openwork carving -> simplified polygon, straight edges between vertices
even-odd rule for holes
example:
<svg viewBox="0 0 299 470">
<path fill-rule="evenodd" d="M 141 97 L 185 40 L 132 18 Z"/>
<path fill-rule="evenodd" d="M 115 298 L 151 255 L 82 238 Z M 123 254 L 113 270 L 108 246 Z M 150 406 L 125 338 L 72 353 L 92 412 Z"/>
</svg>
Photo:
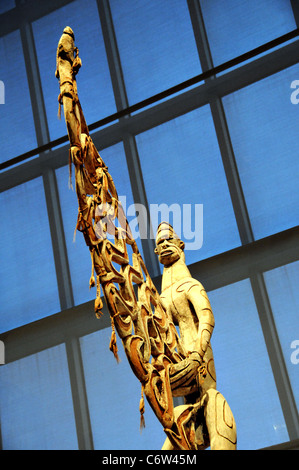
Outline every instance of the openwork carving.
<svg viewBox="0 0 299 470">
<path fill-rule="evenodd" d="M 212 314 L 206 294 L 200 283 L 192 278 L 185 265 L 181 247 L 178 255 L 186 269 L 176 285 L 168 286 L 170 291 L 181 299 L 190 299 L 190 292 L 199 294 L 201 311 L 208 312 L 204 320 L 197 349 L 190 349 L 178 334 L 174 322 L 180 326 L 180 320 L 171 314 L 171 309 L 167 304 L 167 287 L 160 296 L 150 277 L 132 234 L 116 190 L 113 180 L 92 141 L 83 114 L 77 92 L 76 75 L 81 65 L 79 52 L 74 43 L 74 33 L 70 27 L 66 27 L 58 43 L 56 76 L 60 84 L 59 111 L 62 104 L 70 143 L 70 164 L 75 166 L 75 182 L 79 208 L 76 229 L 81 232 L 90 251 L 92 267 L 90 286 L 96 286 L 95 314 L 100 318 L 102 306 L 101 289 L 111 315 L 112 329 L 110 348 L 118 359 L 115 330 L 121 339 L 132 370 L 141 383 L 142 395 L 140 405 L 141 425 L 144 425 L 144 408 L 143 393 L 168 436 L 164 448 L 187 449 L 202 449 L 211 444 L 210 409 L 219 414 L 221 407 L 223 416 L 214 426 L 216 435 L 224 435 L 228 429 L 234 429 L 234 420 L 225 400 L 215 388 L 216 384 L 210 340 L 214 324 Z M 177 235 L 163 236 L 166 226 L 161 226 L 157 240 L 157 253 L 163 257 L 159 242 L 165 240 L 169 242 Z M 174 408 L 173 396 L 187 396 L 186 405 Z M 235 434 L 228 433 L 223 439 L 230 442 L 231 447 L 235 447 Z M 189 401 L 196 393 L 196 399 Z"/>
</svg>

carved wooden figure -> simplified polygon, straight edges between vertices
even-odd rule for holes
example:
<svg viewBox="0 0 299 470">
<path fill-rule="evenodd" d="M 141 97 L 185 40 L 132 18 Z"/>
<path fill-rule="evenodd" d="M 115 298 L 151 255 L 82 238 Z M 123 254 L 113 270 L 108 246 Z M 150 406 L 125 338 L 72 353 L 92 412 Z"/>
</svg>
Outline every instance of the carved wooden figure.
<svg viewBox="0 0 299 470">
<path fill-rule="evenodd" d="M 112 329 L 110 348 L 118 359 L 115 329 L 121 339 L 129 362 L 134 373 L 141 383 L 142 395 L 140 403 L 141 425 L 144 425 L 144 394 L 162 426 L 167 436 L 163 449 L 203 449 L 209 446 L 213 449 L 234 449 L 236 445 L 236 429 L 233 416 L 225 399 L 216 389 L 216 380 L 210 339 L 214 326 L 213 314 L 206 294 L 201 284 L 191 276 L 184 260 L 183 242 L 179 240 L 171 226 L 164 223 L 157 230 L 156 251 L 164 268 L 162 280 L 162 292 L 160 296 L 150 277 L 132 234 L 120 202 L 113 180 L 92 141 L 86 124 L 77 93 L 76 75 L 81 65 L 79 52 L 74 43 L 74 33 L 70 27 L 66 27 L 58 43 L 56 76 L 60 84 L 59 107 L 63 106 L 70 144 L 70 162 L 75 166 L 75 180 L 78 203 L 78 216 L 76 229 L 82 232 L 91 255 L 92 269 L 90 287 L 96 285 L 95 313 L 100 318 L 102 306 L 101 287 L 111 317 Z M 173 405 L 173 396 L 184 396 L 185 404 L 177 407 Z M 180 329 L 178 334 L 175 325 Z"/>
<path fill-rule="evenodd" d="M 180 413 L 181 420 L 184 414 L 190 422 L 184 425 L 193 428 L 194 440 L 198 448 L 205 448 L 210 445 L 212 449 L 236 449 L 236 427 L 233 415 L 225 399 L 216 389 L 216 376 L 211 341 L 214 325 L 214 318 L 210 303 L 205 290 L 201 283 L 192 277 L 185 263 L 184 250 L 184 243 L 178 237 L 171 226 L 164 222 L 158 228 L 156 239 L 156 252 L 164 268 L 162 279 L 162 292 L 160 297 L 165 307 L 168 317 L 179 327 L 180 335 L 179 347 L 183 348 L 185 359 L 179 363 L 171 365 L 169 373 L 173 396 L 184 396 L 185 404 L 176 408 L 175 413 Z M 174 449 L 171 439 L 166 439 L 163 449 Z M 171 435 L 171 429 L 166 434 Z"/>
</svg>

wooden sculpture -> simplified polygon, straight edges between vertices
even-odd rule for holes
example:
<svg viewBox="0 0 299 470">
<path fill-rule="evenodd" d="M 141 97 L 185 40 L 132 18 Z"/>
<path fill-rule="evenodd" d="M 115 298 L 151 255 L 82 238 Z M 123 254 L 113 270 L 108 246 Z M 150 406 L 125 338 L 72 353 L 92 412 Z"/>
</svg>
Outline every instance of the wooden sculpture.
<svg viewBox="0 0 299 470">
<path fill-rule="evenodd" d="M 234 449 L 236 445 L 236 432 L 234 418 L 226 401 L 216 389 L 216 380 L 210 340 L 214 326 L 214 320 L 209 301 L 202 285 L 190 275 L 184 260 L 183 242 L 179 240 L 171 226 L 165 223 L 159 226 L 156 241 L 156 251 L 164 268 L 162 280 L 162 292 L 160 296 L 150 277 L 132 234 L 112 178 L 91 139 L 78 98 L 76 76 L 81 65 L 78 51 L 74 43 L 74 33 L 70 27 L 66 27 L 58 43 L 56 76 L 60 84 L 59 110 L 62 104 L 70 143 L 70 162 L 75 166 L 75 182 L 79 208 L 76 229 L 82 232 L 91 255 L 92 267 L 90 286 L 97 286 L 95 313 L 100 318 L 102 306 L 101 287 L 111 317 L 112 329 L 110 347 L 117 359 L 116 332 L 121 339 L 129 362 L 134 373 L 141 383 L 142 395 L 140 404 L 141 424 L 144 425 L 144 393 L 152 409 L 163 427 L 167 436 L 163 449 L 199 450 L 209 446 L 213 449 Z M 174 407 L 173 396 L 185 396 L 185 405 Z M 177 332 L 175 325 L 179 326 L 180 336 Z"/>
</svg>

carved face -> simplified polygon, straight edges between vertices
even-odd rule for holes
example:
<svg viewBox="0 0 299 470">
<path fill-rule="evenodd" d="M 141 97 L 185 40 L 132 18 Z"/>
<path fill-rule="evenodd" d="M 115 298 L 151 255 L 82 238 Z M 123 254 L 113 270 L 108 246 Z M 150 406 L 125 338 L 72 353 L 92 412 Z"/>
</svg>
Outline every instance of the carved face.
<svg viewBox="0 0 299 470">
<path fill-rule="evenodd" d="M 168 224 L 162 223 L 158 228 L 156 239 L 156 244 L 155 253 L 158 254 L 159 259 L 160 263 L 166 266 L 169 266 L 176 262 L 182 255 L 184 247 L 184 242 L 178 238 L 172 227 Z"/>
</svg>

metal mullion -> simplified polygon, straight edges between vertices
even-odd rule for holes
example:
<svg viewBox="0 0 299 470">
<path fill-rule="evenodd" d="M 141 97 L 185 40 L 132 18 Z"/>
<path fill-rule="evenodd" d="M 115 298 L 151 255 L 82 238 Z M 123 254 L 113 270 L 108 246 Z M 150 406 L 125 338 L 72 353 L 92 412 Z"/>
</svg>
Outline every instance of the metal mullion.
<svg viewBox="0 0 299 470">
<path fill-rule="evenodd" d="M 187 0 L 188 7 L 193 30 L 195 40 L 197 48 L 202 69 L 203 72 L 210 70 L 214 68 L 211 54 L 209 44 L 207 37 L 199 0 Z"/>
<path fill-rule="evenodd" d="M 106 52 L 111 79 L 116 104 L 117 112 L 128 107 L 128 102 L 122 69 L 118 48 L 113 23 L 112 16 L 108 0 L 97 0 L 98 8 L 102 31 Z"/>
<path fill-rule="evenodd" d="M 207 82 L 170 98 L 147 108 L 138 108 L 139 112 L 130 116 L 130 119 L 114 121 L 119 118 L 117 113 L 108 116 L 89 125 L 90 130 L 94 131 L 93 136 L 94 141 L 98 140 L 98 148 L 108 147 L 122 140 L 126 134 L 136 135 L 161 124 L 172 118 L 182 115 L 209 103 L 212 95 L 225 96 L 290 67 L 296 64 L 298 60 L 298 41 L 272 52 L 251 62 L 219 76 L 215 80 Z M 21 167 L 20 163 L 27 165 L 30 159 L 42 152 L 42 158 L 38 161 L 38 165 L 48 165 L 54 168 L 65 165 L 65 157 L 57 162 L 57 151 L 61 151 L 61 144 L 68 142 L 68 137 L 66 136 L 54 140 L 43 146 L 27 152 L 0 164 L 0 186 L 6 189 L 14 185 L 13 180 L 7 181 L 6 175 L 8 171 L 16 170 Z M 54 149 L 50 159 L 48 149 Z M 128 111 L 123 109 L 123 112 L 130 112 L 131 106 Z M 30 162 L 34 164 L 35 159 Z M 111 123 L 108 128 L 107 123 Z"/>
<path fill-rule="evenodd" d="M 149 273 L 153 277 L 158 276 L 161 272 L 157 256 L 154 252 L 155 244 L 152 229 L 149 207 L 145 190 L 137 147 L 135 137 L 130 135 L 123 140 L 128 165 L 131 182 L 133 196 L 135 204 L 139 204 L 146 208 L 146 212 L 145 216 L 140 210 L 138 217 L 139 226 L 146 228 L 147 236 L 146 238 L 142 238 L 141 241 L 143 252 L 144 260 Z M 142 228 L 139 232 L 143 233 Z"/>
<path fill-rule="evenodd" d="M 74 303 L 71 280 L 60 203 L 55 170 L 45 166 L 42 172 L 52 244 L 57 280 L 60 301 L 60 305 L 62 310 L 73 307 Z M 65 343 L 69 369 L 69 373 L 73 402 L 79 449 L 93 449 L 92 437 L 82 362 L 79 342 L 77 338 L 69 337 Z M 22 23 L 21 30 L 21 35 L 33 112 L 38 145 L 41 146 L 49 142 L 49 135 L 46 112 L 43 98 L 43 94 L 33 34 L 32 27 L 26 20 Z M 38 159 L 42 159 L 41 155 Z"/>
<path fill-rule="evenodd" d="M 74 0 L 53 0 L 49 1 L 29 0 L 24 1 L 20 0 L 16 0 L 16 7 L 1 14 L 0 15 L 0 21 L 1 25 L 0 32 L 0 37 L 4 36 L 19 28 L 24 18 L 31 22 L 35 21 L 72 2 Z"/>
<path fill-rule="evenodd" d="M 73 293 L 66 244 L 62 217 L 57 184 L 55 170 L 51 169 L 46 169 L 43 173 L 43 180 L 50 228 L 55 265 L 60 303 L 61 310 L 73 307 L 74 303 Z"/>
<path fill-rule="evenodd" d="M 294 17 L 295 19 L 297 28 L 299 28 L 299 4 L 298 0 L 291 0 L 291 6 L 293 10 Z"/>
<path fill-rule="evenodd" d="M 70 337 L 65 343 L 69 370 L 73 403 L 77 434 L 79 450 L 92 450 L 94 449 L 92 428 L 90 418 L 88 400 L 85 381 L 83 363 L 79 339 L 75 337 Z"/>
<path fill-rule="evenodd" d="M 74 306 L 73 297 L 64 232 L 57 185 L 55 171 L 45 166 L 42 171 L 44 187 L 52 244 L 57 280 L 61 309 L 69 308 Z M 21 36 L 25 62 L 30 94 L 31 101 L 34 120 L 38 145 L 42 146 L 50 141 L 46 111 L 44 102 L 42 86 L 41 82 L 32 26 L 25 18 L 21 26 Z M 42 159 L 42 154 L 38 159 Z"/>
<path fill-rule="evenodd" d="M 224 111 L 221 99 L 215 94 L 210 100 L 210 106 L 224 168 L 227 180 L 232 202 L 240 237 L 242 244 L 250 243 L 254 240 L 245 200 L 239 176 L 233 149 L 227 125 Z M 196 43 L 203 72 L 214 68 L 212 57 L 206 32 L 199 1 L 188 0 L 188 5 L 195 37 Z M 206 83 L 216 80 L 216 76 L 211 76 Z"/>
<path fill-rule="evenodd" d="M 154 253 L 154 243 L 151 234 L 151 224 L 148 207 L 148 203 L 140 163 L 135 137 L 128 132 L 123 137 L 123 142 L 132 191 L 135 204 L 142 204 L 146 209 L 146 221 L 141 221 L 148 230 L 148 237 L 141 240 L 145 262 L 148 270 L 152 277 L 160 274 L 160 268 L 157 258 Z M 106 51 L 111 78 L 117 109 L 119 111 L 124 109 L 129 106 L 118 48 L 112 16 L 108 0 L 97 0 L 98 7 Z M 120 118 L 120 123 L 123 119 L 128 125 L 130 119 L 130 115 Z"/>
<path fill-rule="evenodd" d="M 299 439 L 299 420 L 297 407 L 284 358 L 271 307 L 264 279 L 263 275 L 259 273 L 250 278 L 251 284 L 257 307 L 265 341 L 267 348 L 275 382 L 277 389 L 290 440 Z"/>
<path fill-rule="evenodd" d="M 246 203 L 240 179 L 232 144 L 229 133 L 224 110 L 221 98 L 216 97 L 210 101 L 210 106 L 220 150 L 224 169 L 226 176 L 232 203 L 242 245 L 250 243 L 255 240 L 253 234 Z"/>
<path fill-rule="evenodd" d="M 298 249 L 299 225 L 298 227 L 258 240 L 250 244 L 238 247 L 231 250 L 197 262 L 188 266 L 192 276 L 201 280 L 207 291 L 211 291 L 253 276 L 258 273 L 268 271 L 299 260 Z M 6 363 L 12 362 L 28 355 L 35 354 L 41 350 L 50 348 L 65 341 L 65 337 L 80 337 L 111 326 L 109 313 L 105 302 L 103 308 L 103 315 L 100 320 L 90 313 L 93 309 L 93 300 L 41 319 L 37 321 L 0 334 L 0 338 L 5 344 L 5 359 Z M 152 279 L 158 290 L 161 284 L 161 275 Z"/>
<path fill-rule="evenodd" d="M 274 319 L 265 284 L 261 273 L 254 273 L 250 278 L 252 288 L 271 365 L 279 396 L 282 409 L 288 430 L 290 439 L 295 439 L 299 436 L 298 432 L 299 426 L 297 409 L 284 360 Z M 223 162 L 239 232 L 242 245 L 254 242 L 254 238 L 236 162 L 226 120 L 222 102 L 216 92 L 215 96 L 211 98 L 210 105 Z M 213 68 L 213 62 L 206 33 L 199 0 L 195 2 L 188 0 L 188 4 L 197 45 L 202 67 L 204 71 L 208 68 Z M 212 76 L 207 81 L 211 82 L 217 78 Z"/>
<path fill-rule="evenodd" d="M 20 30 L 21 37 L 26 70 L 31 101 L 37 141 L 38 146 L 42 146 L 50 141 L 49 133 L 44 102 L 39 70 L 32 28 L 31 24 L 24 20 L 21 25 Z"/>
</svg>

